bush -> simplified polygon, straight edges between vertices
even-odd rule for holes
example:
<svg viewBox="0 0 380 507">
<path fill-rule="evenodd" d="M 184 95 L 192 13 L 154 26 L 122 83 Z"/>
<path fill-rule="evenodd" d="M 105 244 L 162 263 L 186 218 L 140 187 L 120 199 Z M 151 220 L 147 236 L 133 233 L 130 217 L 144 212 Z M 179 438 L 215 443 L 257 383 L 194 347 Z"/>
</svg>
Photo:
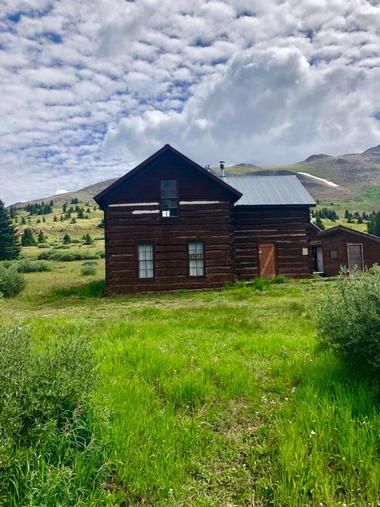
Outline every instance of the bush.
<svg viewBox="0 0 380 507">
<path fill-rule="evenodd" d="M 7 265 L 4 263 L 0 263 L 0 293 L 6 298 L 15 296 L 19 293 L 24 289 L 26 284 L 24 276 L 18 272 L 15 265 Z"/>
<path fill-rule="evenodd" d="M 281 275 L 277 275 L 269 280 L 270 284 L 283 284 L 289 281 L 289 279 L 287 276 Z"/>
<path fill-rule="evenodd" d="M 56 252 L 52 250 L 48 250 L 50 251 L 42 252 L 38 257 L 39 260 L 51 260 L 67 262 L 81 260 L 97 259 L 100 257 L 96 254 L 92 254 L 87 252 L 77 252 L 73 251 L 63 252 Z"/>
<path fill-rule="evenodd" d="M 252 287 L 256 290 L 262 291 L 268 284 L 269 283 L 268 280 L 259 278 L 255 279 L 254 279 L 252 283 Z"/>
<path fill-rule="evenodd" d="M 16 268 L 19 273 L 43 272 L 44 272 L 52 270 L 51 269 L 49 265 L 45 262 L 36 262 L 38 261 L 33 262 L 26 259 L 22 259 L 16 264 Z"/>
<path fill-rule="evenodd" d="M 0 454 L 1 458 L 0 475 L 0 505 L 77 505 L 81 495 L 85 498 L 105 473 L 100 474 L 102 459 L 100 442 L 94 436 L 95 421 L 91 395 L 95 380 L 93 355 L 84 341 L 71 340 L 42 349 L 36 349 L 25 332 L 19 329 L 9 330 L 0 327 L 0 347 L 2 351 L 0 358 Z"/>
<path fill-rule="evenodd" d="M 252 281 L 252 287 L 257 290 L 262 291 L 262 290 L 270 285 L 282 284 L 287 282 L 288 280 L 287 276 L 279 275 L 278 276 L 271 278 L 267 279 L 257 278 Z"/>
<path fill-rule="evenodd" d="M 80 272 L 82 276 L 91 276 L 96 274 L 97 268 L 95 264 L 94 264 L 84 263 L 81 268 L 81 272 Z"/>
<path fill-rule="evenodd" d="M 318 313 L 318 325 L 321 342 L 350 363 L 374 371 L 380 372 L 380 267 L 375 267 L 369 272 L 348 277 L 343 274 L 339 276 L 336 292 L 330 293 L 320 306 Z"/>
</svg>

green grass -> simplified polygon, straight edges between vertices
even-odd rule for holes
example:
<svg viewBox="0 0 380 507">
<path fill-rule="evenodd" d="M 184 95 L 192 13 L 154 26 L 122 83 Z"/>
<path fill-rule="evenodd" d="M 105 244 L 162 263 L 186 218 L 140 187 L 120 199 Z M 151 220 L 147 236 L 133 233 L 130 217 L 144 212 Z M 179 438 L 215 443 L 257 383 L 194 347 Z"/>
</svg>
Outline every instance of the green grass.
<svg viewBox="0 0 380 507">
<path fill-rule="evenodd" d="M 89 280 L 80 276 L 81 262 L 63 263 L 48 261 L 52 271 L 26 274 L 28 288 L 13 300 L 4 301 L 0 309 L 0 318 L 8 327 L 17 324 L 28 328 L 36 344 L 50 343 L 55 337 L 80 338 L 91 344 L 99 363 L 99 380 L 94 396 L 100 414 L 106 413 L 108 422 L 99 428 L 104 443 L 103 458 L 108 477 L 87 496 L 78 492 L 77 505 L 192 505 L 197 506 L 252 505 L 295 506 L 376 505 L 380 500 L 379 430 L 380 412 L 376 390 L 371 381 L 343 368 L 330 353 L 316 349 L 314 307 L 322 294 L 334 287 L 334 281 L 313 280 L 289 281 L 257 288 L 240 285 L 217 292 L 154 294 L 109 298 L 103 297 L 103 260 L 97 260 L 98 275 Z M 50 479 L 56 491 L 57 505 L 72 505 L 58 477 Z M 81 463 L 79 458 L 75 474 L 86 474 L 93 465 Z"/>
</svg>

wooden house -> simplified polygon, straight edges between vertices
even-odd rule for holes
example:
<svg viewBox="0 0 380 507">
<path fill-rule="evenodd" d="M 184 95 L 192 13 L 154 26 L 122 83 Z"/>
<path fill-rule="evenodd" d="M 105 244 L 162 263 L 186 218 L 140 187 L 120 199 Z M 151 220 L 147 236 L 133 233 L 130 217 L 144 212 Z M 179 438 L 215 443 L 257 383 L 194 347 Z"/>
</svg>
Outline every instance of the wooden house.
<svg viewBox="0 0 380 507">
<path fill-rule="evenodd" d="M 308 240 L 308 228 L 310 224 L 310 207 L 316 204 L 295 176 L 251 176 L 219 177 L 191 160 L 170 145 L 166 145 L 96 196 L 95 200 L 105 212 L 106 285 L 108 294 L 121 294 L 141 291 L 216 288 L 239 279 L 250 280 L 254 277 L 271 277 L 277 274 L 300 277 L 310 276 L 312 270 L 312 258 Z"/>
<path fill-rule="evenodd" d="M 337 275 L 342 267 L 347 268 L 350 273 L 354 271 L 362 271 L 376 264 L 380 264 L 380 238 L 376 236 L 358 231 L 341 225 L 317 233 L 318 237 L 323 253 L 323 270 L 325 275 L 330 276 Z"/>
</svg>

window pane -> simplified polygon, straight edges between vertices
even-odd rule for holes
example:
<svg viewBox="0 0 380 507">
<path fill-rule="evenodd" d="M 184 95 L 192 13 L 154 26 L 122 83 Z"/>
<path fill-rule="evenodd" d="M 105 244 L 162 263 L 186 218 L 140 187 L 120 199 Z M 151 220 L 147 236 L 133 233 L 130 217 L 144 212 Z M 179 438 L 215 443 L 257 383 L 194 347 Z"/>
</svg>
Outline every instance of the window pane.
<svg viewBox="0 0 380 507">
<path fill-rule="evenodd" d="M 138 246 L 138 258 L 139 278 L 153 278 L 153 246 L 150 244 L 142 244 Z"/>
<path fill-rule="evenodd" d="M 162 199 L 161 203 L 162 211 L 162 216 L 165 217 L 177 216 L 177 200 L 175 199 Z"/>
<path fill-rule="evenodd" d="M 188 246 L 189 256 L 189 276 L 204 276 L 204 264 L 203 243 L 201 242 L 189 242 Z"/>
<path fill-rule="evenodd" d="M 163 199 L 168 198 L 172 198 L 177 199 L 177 184 L 176 180 L 161 180 L 161 198 Z"/>
</svg>

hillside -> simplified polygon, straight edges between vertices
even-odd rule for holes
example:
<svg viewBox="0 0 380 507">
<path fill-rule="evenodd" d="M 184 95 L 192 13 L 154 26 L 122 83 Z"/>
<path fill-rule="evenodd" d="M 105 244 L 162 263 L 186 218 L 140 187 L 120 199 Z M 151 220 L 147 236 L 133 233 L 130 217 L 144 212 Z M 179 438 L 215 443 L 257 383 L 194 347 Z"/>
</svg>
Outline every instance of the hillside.
<svg viewBox="0 0 380 507">
<path fill-rule="evenodd" d="M 315 154 L 300 162 L 288 165 L 268 167 L 258 166 L 248 163 L 242 163 L 226 168 L 226 173 L 235 175 L 256 174 L 296 174 L 314 198 L 320 201 L 339 201 L 342 207 L 346 207 L 350 209 L 369 210 L 380 207 L 380 144 L 361 153 L 336 156 L 331 156 L 323 154 Z M 53 199 L 55 204 L 61 205 L 65 202 L 69 202 L 75 197 L 81 202 L 89 201 L 99 192 L 112 183 L 116 179 L 109 179 L 86 187 L 75 192 L 45 197 L 45 202 Z M 218 168 L 212 168 L 213 172 L 218 174 Z M 25 203 L 17 203 L 16 207 L 20 207 Z M 40 202 L 40 199 L 30 202 Z"/>
</svg>

